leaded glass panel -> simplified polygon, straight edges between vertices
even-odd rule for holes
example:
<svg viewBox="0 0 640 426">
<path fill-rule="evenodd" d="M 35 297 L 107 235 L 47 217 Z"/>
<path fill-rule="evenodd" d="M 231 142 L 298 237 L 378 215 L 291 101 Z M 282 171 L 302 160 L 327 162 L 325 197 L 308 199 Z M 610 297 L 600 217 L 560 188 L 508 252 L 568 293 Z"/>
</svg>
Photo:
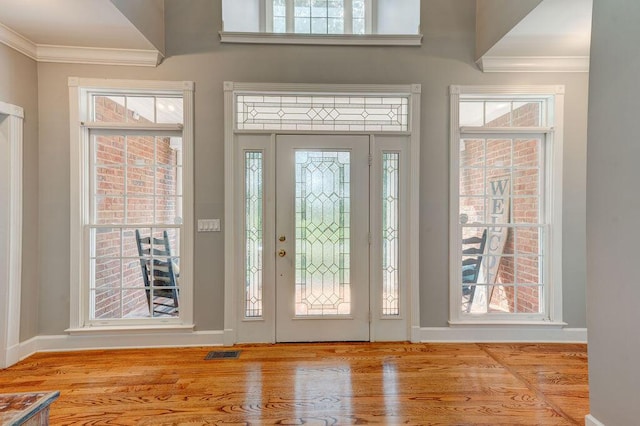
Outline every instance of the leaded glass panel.
<svg viewBox="0 0 640 426">
<path fill-rule="evenodd" d="M 347 315 L 351 313 L 350 265 L 351 179 L 351 153 L 344 151 L 300 151 L 295 152 L 295 233 L 296 255 L 295 263 L 296 275 L 295 308 L 296 316 L 302 317 L 306 316 Z"/>
<path fill-rule="evenodd" d="M 245 261 L 245 317 L 254 318 L 262 317 L 263 313 L 263 232 L 264 228 L 263 203 L 263 152 L 245 152 L 245 242 L 246 246 Z"/>
<path fill-rule="evenodd" d="M 409 119 L 408 97 L 388 96 L 356 96 L 306 95 L 268 95 L 238 95 L 236 99 L 236 126 L 238 130 L 302 130 L 347 131 L 377 131 L 381 132 L 408 131 Z"/>
<path fill-rule="evenodd" d="M 396 316 L 400 314 L 399 303 L 399 236 L 398 232 L 399 224 L 399 153 L 383 153 L 382 160 L 382 274 L 382 316 Z"/>
</svg>

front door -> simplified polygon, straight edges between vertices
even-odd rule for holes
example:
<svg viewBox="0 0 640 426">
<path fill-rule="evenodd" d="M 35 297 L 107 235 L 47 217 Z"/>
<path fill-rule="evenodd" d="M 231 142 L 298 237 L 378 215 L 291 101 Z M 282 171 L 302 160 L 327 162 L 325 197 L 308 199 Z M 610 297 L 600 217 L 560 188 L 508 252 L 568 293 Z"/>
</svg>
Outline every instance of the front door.
<svg viewBox="0 0 640 426">
<path fill-rule="evenodd" d="M 281 342 L 306 341 L 369 341 L 369 136 L 301 135 L 277 135 L 276 148 L 276 341 Z"/>
</svg>

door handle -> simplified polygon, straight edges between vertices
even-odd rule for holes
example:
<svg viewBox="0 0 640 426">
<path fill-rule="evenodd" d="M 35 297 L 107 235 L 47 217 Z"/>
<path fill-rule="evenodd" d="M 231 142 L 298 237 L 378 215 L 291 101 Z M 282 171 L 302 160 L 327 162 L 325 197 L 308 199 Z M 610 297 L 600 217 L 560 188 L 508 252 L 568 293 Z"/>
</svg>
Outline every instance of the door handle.
<svg viewBox="0 0 640 426">
<path fill-rule="evenodd" d="M 284 249 L 280 249 L 278 252 L 278 256 L 280 257 L 284 257 L 286 255 L 286 251 Z"/>
</svg>

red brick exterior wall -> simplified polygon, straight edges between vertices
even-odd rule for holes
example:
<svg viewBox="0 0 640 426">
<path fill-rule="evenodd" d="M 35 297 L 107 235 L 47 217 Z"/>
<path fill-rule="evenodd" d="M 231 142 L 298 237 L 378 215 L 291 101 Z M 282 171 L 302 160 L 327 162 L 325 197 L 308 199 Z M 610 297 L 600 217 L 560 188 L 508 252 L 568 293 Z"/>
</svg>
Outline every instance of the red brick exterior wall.
<svg viewBox="0 0 640 426">
<path fill-rule="evenodd" d="M 154 137 L 143 136 L 127 137 L 125 158 L 125 138 L 118 136 L 96 136 L 94 148 L 96 164 L 111 165 L 115 167 L 96 167 L 95 172 L 95 189 L 97 194 L 127 194 L 127 223 L 154 223 L 154 198 L 136 198 L 136 195 L 152 195 L 154 190 L 154 176 L 156 179 L 156 193 L 160 195 L 175 196 L 177 181 L 176 171 L 177 153 L 171 147 L 169 138 L 157 138 L 157 160 L 154 156 Z M 94 271 L 96 291 L 94 318 L 123 318 L 148 309 L 139 259 L 134 259 L 138 254 L 134 229 L 122 229 L 122 270 L 120 263 L 120 230 L 107 227 L 97 230 L 95 245 L 96 255 L 114 257 L 97 259 Z M 103 122 L 123 122 L 126 114 L 130 123 L 147 121 L 107 97 L 95 97 L 95 120 Z M 124 223 L 124 202 L 122 197 L 114 196 L 97 202 L 97 224 Z M 158 215 L 156 222 L 172 223 L 176 207 L 174 198 L 157 198 L 155 208 Z M 175 232 L 171 232 L 172 254 L 175 254 Z M 124 287 L 129 289 L 123 291 L 121 308 L 120 278 Z M 173 166 L 154 170 L 153 164 Z M 149 236 L 150 229 L 140 229 L 143 236 Z M 125 188 L 125 162 L 127 166 L 127 188 Z M 156 237 L 162 237 L 162 230 L 156 230 Z"/>
</svg>

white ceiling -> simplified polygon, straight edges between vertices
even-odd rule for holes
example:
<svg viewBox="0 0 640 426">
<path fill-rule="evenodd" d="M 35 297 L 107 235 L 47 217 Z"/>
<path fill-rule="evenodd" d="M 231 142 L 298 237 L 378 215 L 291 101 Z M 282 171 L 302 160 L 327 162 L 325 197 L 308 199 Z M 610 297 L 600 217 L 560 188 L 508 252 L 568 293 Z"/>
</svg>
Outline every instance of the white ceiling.
<svg viewBox="0 0 640 426">
<path fill-rule="evenodd" d="M 0 42 L 39 62 L 79 63 L 88 64 L 150 66 L 156 67 L 162 59 L 163 55 L 110 0 L 0 0 Z M 144 8 L 147 3 L 140 3 L 129 0 L 138 9 Z M 151 7 L 160 0 L 146 0 Z"/>
<path fill-rule="evenodd" d="M 37 45 L 45 45 L 129 49 L 156 49 L 109 0 L 0 0 L 0 23 L 11 29 Z"/>
<path fill-rule="evenodd" d="M 545 0 L 521 21 L 502 39 L 487 52 L 486 56 L 516 56 L 547 57 L 551 56 L 564 57 L 589 57 L 590 48 L 592 0 Z"/>
</svg>

